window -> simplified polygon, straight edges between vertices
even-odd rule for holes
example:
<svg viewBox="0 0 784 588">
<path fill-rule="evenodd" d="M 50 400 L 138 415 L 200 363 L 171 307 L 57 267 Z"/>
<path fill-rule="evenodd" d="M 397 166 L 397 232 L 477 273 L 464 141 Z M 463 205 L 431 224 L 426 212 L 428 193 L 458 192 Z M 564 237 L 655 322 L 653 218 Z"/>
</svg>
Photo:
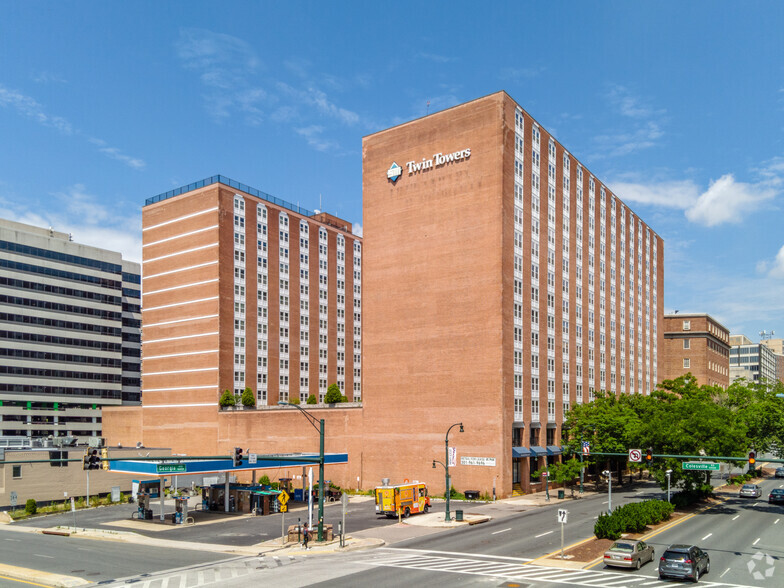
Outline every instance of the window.
<svg viewBox="0 0 784 588">
<path fill-rule="evenodd" d="M 685 369 L 689 369 L 690 367 L 690 359 L 688 358 L 684 358 L 683 361 L 683 368 Z"/>
<path fill-rule="evenodd" d="M 690 340 L 688 339 L 684 339 L 683 342 L 683 349 L 690 349 Z"/>
<path fill-rule="evenodd" d="M 686 320 L 684 320 L 683 323 L 683 330 L 686 331 L 690 330 L 690 321 Z"/>
<path fill-rule="evenodd" d="M 13 479 L 21 479 L 22 477 L 21 469 L 21 465 L 13 465 L 12 468 L 12 475 Z"/>
</svg>

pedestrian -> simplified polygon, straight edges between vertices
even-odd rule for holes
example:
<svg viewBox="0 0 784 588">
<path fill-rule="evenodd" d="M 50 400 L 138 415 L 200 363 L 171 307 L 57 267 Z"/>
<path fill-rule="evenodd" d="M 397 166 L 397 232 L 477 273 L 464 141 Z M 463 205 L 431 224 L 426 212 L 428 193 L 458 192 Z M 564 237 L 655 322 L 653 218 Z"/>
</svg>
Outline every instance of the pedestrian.
<svg viewBox="0 0 784 588">
<path fill-rule="evenodd" d="M 308 549 L 309 551 L 308 543 L 310 536 L 310 532 L 309 528 L 308 523 L 305 523 L 303 529 L 303 545 L 307 551 Z"/>
</svg>

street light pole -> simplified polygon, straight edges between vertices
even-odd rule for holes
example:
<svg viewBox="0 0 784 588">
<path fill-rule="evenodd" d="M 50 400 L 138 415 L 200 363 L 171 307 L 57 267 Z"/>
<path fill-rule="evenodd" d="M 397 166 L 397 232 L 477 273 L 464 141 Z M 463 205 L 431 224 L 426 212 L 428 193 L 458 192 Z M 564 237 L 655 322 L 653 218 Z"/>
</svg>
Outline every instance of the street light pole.
<svg viewBox="0 0 784 588">
<path fill-rule="evenodd" d="M 670 478 L 672 471 L 673 470 L 669 469 L 667 471 L 666 469 L 667 485 L 667 498 L 668 504 L 670 501 Z"/>
<path fill-rule="evenodd" d="M 296 408 L 304 414 L 314 428 L 319 431 L 319 489 L 318 512 L 318 533 L 317 540 L 321 543 L 324 539 L 323 527 L 324 509 L 324 449 L 325 423 L 324 419 L 318 419 L 309 412 L 297 405 L 282 401 L 277 404 L 285 406 L 292 406 Z M 315 425 L 318 421 L 318 426 Z"/>
<path fill-rule="evenodd" d="M 446 505 L 445 522 L 451 522 L 450 511 L 450 501 L 451 489 L 449 473 L 449 448 L 448 441 L 449 431 L 456 426 L 460 426 L 459 432 L 464 432 L 463 424 L 462 422 L 451 425 L 447 431 L 445 439 L 445 469 Z"/>
<path fill-rule="evenodd" d="M 612 513 L 612 472 L 609 470 L 604 470 L 603 473 L 608 479 L 608 514 Z"/>
<path fill-rule="evenodd" d="M 583 484 L 584 478 L 584 467 L 583 463 L 584 455 L 584 446 L 583 433 L 581 430 L 580 458 L 581 465 L 580 476 L 580 494 L 584 494 L 584 488 Z"/>
</svg>

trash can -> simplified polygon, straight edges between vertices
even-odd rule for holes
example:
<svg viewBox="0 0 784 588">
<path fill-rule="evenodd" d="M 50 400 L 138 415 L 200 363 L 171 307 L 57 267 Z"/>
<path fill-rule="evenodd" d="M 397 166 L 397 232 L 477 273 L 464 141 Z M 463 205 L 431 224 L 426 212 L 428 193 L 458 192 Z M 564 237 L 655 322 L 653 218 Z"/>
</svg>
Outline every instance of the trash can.
<svg viewBox="0 0 784 588">
<path fill-rule="evenodd" d="M 455 521 L 463 521 L 463 510 L 456 510 L 455 513 Z"/>
<path fill-rule="evenodd" d="M 565 497 L 565 492 L 563 489 L 559 489 L 558 492 L 558 499 L 564 499 Z"/>
</svg>

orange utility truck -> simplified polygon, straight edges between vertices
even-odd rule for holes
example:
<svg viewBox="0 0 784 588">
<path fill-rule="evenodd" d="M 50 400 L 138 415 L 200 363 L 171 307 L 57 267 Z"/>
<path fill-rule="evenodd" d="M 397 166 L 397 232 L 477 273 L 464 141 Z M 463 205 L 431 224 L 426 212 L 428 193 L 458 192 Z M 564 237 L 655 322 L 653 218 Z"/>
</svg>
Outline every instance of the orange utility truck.
<svg viewBox="0 0 784 588">
<path fill-rule="evenodd" d="M 431 507 L 426 484 L 417 482 L 410 483 L 406 480 L 403 484 L 392 486 L 380 486 L 375 488 L 375 495 L 376 513 L 386 515 L 389 519 L 398 516 L 407 517 L 411 514 L 422 513 L 427 513 Z"/>
</svg>

